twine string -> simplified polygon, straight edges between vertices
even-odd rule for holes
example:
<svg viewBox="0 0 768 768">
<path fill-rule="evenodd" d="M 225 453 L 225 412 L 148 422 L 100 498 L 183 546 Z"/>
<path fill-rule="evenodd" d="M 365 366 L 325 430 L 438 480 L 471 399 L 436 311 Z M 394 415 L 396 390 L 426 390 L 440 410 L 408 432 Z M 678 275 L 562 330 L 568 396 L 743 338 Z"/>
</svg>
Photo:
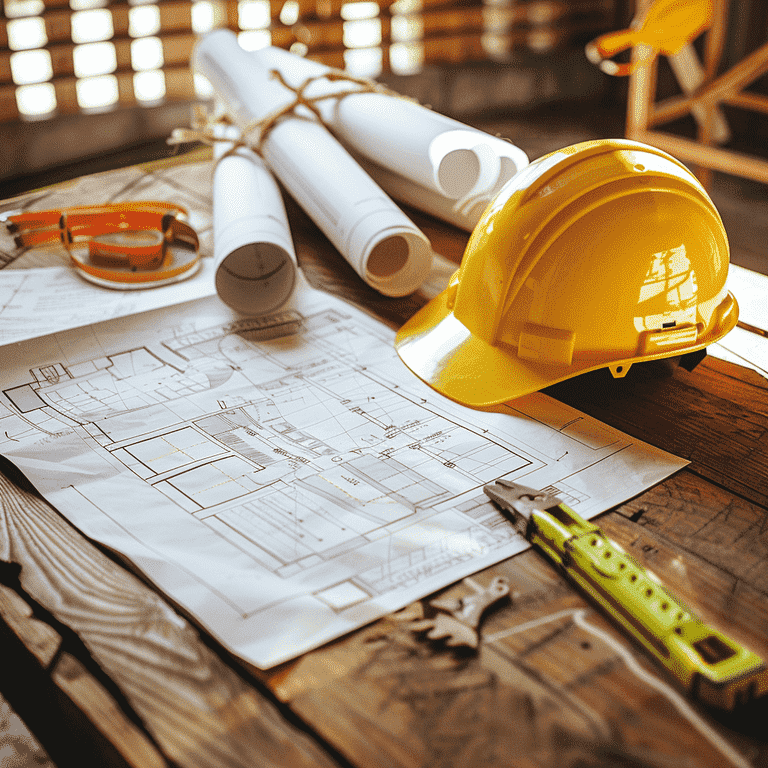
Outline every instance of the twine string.
<svg viewBox="0 0 768 768">
<path fill-rule="evenodd" d="M 340 100 L 346 96 L 364 93 L 379 93 L 400 98 L 407 98 L 370 79 L 354 77 L 340 70 L 332 69 L 327 73 L 308 77 L 298 86 L 289 85 L 279 71 L 274 69 L 268 74 L 295 95 L 291 101 L 260 119 L 247 124 L 235 138 L 219 135 L 218 127 L 231 124 L 224 109 L 210 110 L 203 105 L 194 105 L 189 128 L 175 128 L 167 140 L 168 144 L 177 146 L 183 143 L 198 141 L 210 146 L 224 142 L 231 146 L 218 158 L 217 163 L 241 148 L 247 148 L 262 156 L 262 147 L 270 132 L 284 119 L 295 115 L 298 107 L 305 107 L 316 117 L 321 124 L 326 125 L 317 103 L 330 99 Z M 323 79 L 333 82 L 348 82 L 358 87 L 312 97 L 306 96 L 306 90 L 315 82 Z M 258 140 L 254 143 L 246 138 L 258 130 Z"/>
</svg>

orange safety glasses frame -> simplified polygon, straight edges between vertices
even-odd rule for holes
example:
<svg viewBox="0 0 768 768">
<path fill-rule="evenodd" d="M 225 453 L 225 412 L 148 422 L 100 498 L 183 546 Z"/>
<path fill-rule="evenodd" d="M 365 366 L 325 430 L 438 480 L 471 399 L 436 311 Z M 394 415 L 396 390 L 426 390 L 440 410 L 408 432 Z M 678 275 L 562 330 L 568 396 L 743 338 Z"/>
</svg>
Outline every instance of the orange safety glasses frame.
<svg viewBox="0 0 768 768">
<path fill-rule="evenodd" d="M 182 206 L 158 201 L 133 201 L 95 206 L 82 206 L 6 215 L 5 222 L 18 247 L 30 248 L 59 241 L 68 251 L 74 266 L 84 278 L 101 286 L 122 289 L 136 289 L 156 286 L 178 281 L 192 275 L 199 266 L 199 240 L 193 228 L 180 219 L 188 214 Z"/>
</svg>

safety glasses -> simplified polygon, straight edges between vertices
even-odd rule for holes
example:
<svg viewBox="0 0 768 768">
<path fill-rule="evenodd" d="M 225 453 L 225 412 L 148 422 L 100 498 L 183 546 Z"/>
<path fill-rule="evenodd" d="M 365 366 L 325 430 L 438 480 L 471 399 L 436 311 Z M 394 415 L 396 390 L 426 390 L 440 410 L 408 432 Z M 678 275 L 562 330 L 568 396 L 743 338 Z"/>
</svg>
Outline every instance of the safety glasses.
<svg viewBox="0 0 768 768">
<path fill-rule="evenodd" d="M 73 265 L 84 279 L 105 287 L 127 290 L 158 286 L 182 280 L 194 274 L 199 267 L 199 241 L 194 229 L 183 220 L 188 213 L 182 206 L 156 201 L 135 201 L 94 206 L 81 206 L 32 212 L 12 213 L 3 218 L 18 247 L 29 248 L 60 242 L 69 253 Z"/>
</svg>

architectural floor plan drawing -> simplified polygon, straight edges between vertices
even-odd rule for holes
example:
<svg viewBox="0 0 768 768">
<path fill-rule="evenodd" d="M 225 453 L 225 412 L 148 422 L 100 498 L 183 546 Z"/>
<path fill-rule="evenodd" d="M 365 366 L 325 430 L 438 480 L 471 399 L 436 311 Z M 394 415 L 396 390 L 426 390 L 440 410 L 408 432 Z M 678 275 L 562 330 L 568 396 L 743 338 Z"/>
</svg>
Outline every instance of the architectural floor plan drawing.
<svg viewBox="0 0 768 768">
<path fill-rule="evenodd" d="M 436 395 L 408 372 L 394 353 L 391 331 L 346 304 L 302 285 L 286 309 L 270 317 L 242 319 L 212 298 L 33 340 L 5 349 L 0 391 L 0 451 L 20 467 L 41 492 L 84 533 L 122 552 L 228 647 L 256 666 L 268 668 L 525 548 L 525 543 L 482 493 L 482 485 L 502 476 L 555 490 L 587 517 L 621 502 L 683 465 L 681 461 L 630 438 L 544 396 L 535 395 L 491 411 L 472 411 Z"/>
</svg>

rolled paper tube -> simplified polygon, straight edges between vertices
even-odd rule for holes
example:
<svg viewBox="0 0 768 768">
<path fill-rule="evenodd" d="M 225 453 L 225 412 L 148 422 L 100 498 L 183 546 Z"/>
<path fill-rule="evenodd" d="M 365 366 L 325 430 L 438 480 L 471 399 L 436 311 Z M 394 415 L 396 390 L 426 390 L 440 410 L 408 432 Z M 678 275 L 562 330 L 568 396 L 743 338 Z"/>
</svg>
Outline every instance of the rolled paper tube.
<svg viewBox="0 0 768 768">
<path fill-rule="evenodd" d="M 249 148 L 226 142 L 217 142 L 214 146 L 215 166 L 213 184 L 215 284 L 220 298 L 233 309 L 247 315 L 267 314 L 281 307 L 290 296 L 295 283 L 297 261 L 280 190 L 264 161 Z M 240 132 L 233 127 L 218 126 L 217 131 L 219 138 L 235 138 Z"/>
<path fill-rule="evenodd" d="M 294 93 L 271 77 L 269 70 L 238 45 L 236 35 L 226 30 L 216 30 L 203 38 L 195 48 L 194 67 L 209 80 L 233 120 L 251 142 L 260 142 L 260 151 L 270 169 L 367 284 L 389 296 L 404 296 L 416 290 L 429 274 L 432 252 L 428 239 L 356 162 L 309 109 L 299 106 L 265 132 L 259 123 L 293 102 Z"/>
<path fill-rule="evenodd" d="M 309 99 L 320 99 L 315 102 L 324 122 L 351 153 L 368 161 L 405 180 L 383 189 L 399 199 L 396 189 L 413 189 L 417 207 L 447 220 L 452 220 L 451 210 L 459 212 L 459 217 L 479 207 L 480 211 L 515 173 L 529 164 L 525 152 L 510 142 L 471 127 L 395 94 L 377 92 L 343 79 L 329 79 L 325 76 L 334 73 L 331 68 L 274 47 L 266 47 L 249 54 L 269 70 L 277 70 L 287 83 L 298 89 L 309 78 L 318 78 L 307 85 L 302 94 Z M 361 91 L 338 98 L 320 98 L 350 91 Z M 427 192 L 422 200 L 418 197 L 420 188 Z M 434 194 L 450 202 L 448 208 Z"/>
</svg>

